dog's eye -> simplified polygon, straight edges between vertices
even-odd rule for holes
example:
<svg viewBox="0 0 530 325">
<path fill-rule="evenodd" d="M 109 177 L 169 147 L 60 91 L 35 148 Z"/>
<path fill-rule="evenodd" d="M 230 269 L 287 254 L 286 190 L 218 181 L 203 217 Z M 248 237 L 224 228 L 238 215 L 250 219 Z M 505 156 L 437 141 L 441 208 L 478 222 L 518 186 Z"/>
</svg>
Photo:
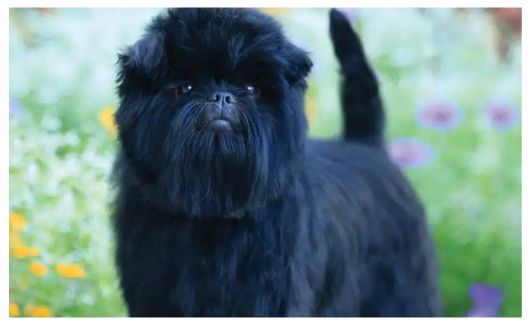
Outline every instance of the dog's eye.
<svg viewBox="0 0 530 325">
<path fill-rule="evenodd" d="M 252 84 L 246 84 L 244 87 L 244 88 L 248 94 L 255 94 L 256 90 L 255 86 Z"/>
<path fill-rule="evenodd" d="M 185 95 L 189 93 L 193 90 L 193 84 L 190 82 L 183 82 L 177 89 L 178 96 L 179 95 Z"/>
</svg>

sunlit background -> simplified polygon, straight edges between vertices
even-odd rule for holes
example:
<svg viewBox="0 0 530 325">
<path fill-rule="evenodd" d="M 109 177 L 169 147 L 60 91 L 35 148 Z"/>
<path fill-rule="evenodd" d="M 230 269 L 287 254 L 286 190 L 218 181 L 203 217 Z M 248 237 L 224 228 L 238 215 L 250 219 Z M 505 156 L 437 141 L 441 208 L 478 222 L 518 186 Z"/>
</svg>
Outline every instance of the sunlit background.
<svg viewBox="0 0 530 325">
<path fill-rule="evenodd" d="M 447 316 L 521 316 L 521 68 L 520 9 L 467 10 L 425 9 L 344 9 L 363 38 L 367 53 L 377 70 L 388 114 L 388 147 L 393 159 L 405 170 L 424 203 L 437 245 L 441 271 L 440 282 Z M 9 311 L 11 316 L 113 316 L 126 314 L 119 290 L 114 266 L 110 213 L 113 191 L 108 181 L 116 145 L 116 131 L 112 118 L 117 104 L 115 82 L 117 52 L 138 39 L 144 26 L 160 9 L 89 9 L 15 9 L 10 11 L 10 100 L 9 104 L 10 134 L 10 248 Z M 340 118 L 337 92 L 338 70 L 328 35 L 328 11 L 321 9 L 264 9 L 280 20 L 294 43 L 310 52 L 314 65 L 309 81 L 306 106 L 311 136 L 330 137 L 340 133 Z"/>
</svg>

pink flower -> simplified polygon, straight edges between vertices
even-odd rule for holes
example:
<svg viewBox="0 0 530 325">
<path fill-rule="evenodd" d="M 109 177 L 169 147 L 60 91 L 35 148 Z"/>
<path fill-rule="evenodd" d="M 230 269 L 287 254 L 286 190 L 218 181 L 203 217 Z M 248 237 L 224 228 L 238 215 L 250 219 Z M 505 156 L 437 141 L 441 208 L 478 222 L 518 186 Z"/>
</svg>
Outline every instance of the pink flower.
<svg viewBox="0 0 530 325">
<path fill-rule="evenodd" d="M 411 138 L 403 138 L 401 139 L 397 139 L 391 142 L 388 148 L 388 151 L 392 160 L 399 166 L 403 168 L 414 168 L 423 166 L 429 164 L 434 158 L 434 153 L 431 147 L 417 139 Z"/>
<path fill-rule="evenodd" d="M 440 131 L 450 130 L 458 126 L 463 121 L 463 115 L 462 111 L 454 102 L 447 100 L 429 100 L 421 103 L 418 107 L 416 114 L 416 120 L 422 126 Z"/>
<path fill-rule="evenodd" d="M 502 100 L 496 100 L 488 103 L 485 107 L 485 117 L 491 127 L 500 130 L 507 130 L 512 128 L 519 124 L 520 118 L 520 109 L 514 105 L 506 101 Z"/>
</svg>

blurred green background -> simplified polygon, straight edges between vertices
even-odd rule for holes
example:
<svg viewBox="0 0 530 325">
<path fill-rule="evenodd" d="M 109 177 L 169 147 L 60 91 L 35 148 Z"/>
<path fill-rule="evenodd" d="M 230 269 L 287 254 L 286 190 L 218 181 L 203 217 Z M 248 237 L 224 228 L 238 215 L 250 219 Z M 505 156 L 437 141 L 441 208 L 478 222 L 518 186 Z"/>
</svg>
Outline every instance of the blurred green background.
<svg viewBox="0 0 530 325">
<path fill-rule="evenodd" d="M 363 38 L 367 54 L 373 63 L 380 81 L 388 115 L 389 148 L 396 162 L 404 168 L 424 203 L 437 245 L 441 272 L 440 280 L 446 316 L 478 315 L 521 316 L 521 129 L 520 125 L 521 87 L 520 11 L 513 9 L 344 9 Z M 108 180 L 116 145 L 116 138 L 112 115 L 117 104 L 115 82 L 117 52 L 138 39 L 145 24 L 161 9 L 10 9 L 10 101 L 9 105 L 10 127 L 10 316 L 108 316 L 125 315 L 113 262 L 113 244 L 109 218 L 113 192 Z M 337 92 L 338 70 L 328 35 L 328 9 L 263 9 L 277 17 L 294 43 L 309 51 L 314 63 L 307 95 L 307 112 L 312 137 L 330 137 L 340 133 L 340 118 Z"/>
</svg>

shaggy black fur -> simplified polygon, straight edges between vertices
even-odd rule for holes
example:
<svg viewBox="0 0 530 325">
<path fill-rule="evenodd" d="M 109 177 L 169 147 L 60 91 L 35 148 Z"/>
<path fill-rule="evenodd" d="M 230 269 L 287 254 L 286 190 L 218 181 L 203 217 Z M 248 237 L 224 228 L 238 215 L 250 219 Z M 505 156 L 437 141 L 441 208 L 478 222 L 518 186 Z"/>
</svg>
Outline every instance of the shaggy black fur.
<svg viewBox="0 0 530 325">
<path fill-rule="evenodd" d="M 331 11 L 331 34 L 343 74 L 342 95 L 345 132 L 343 141 L 307 141 L 303 102 L 306 78 L 312 64 L 306 53 L 289 42 L 273 19 L 255 10 L 243 9 L 173 9 L 155 18 L 143 38 L 120 55 L 118 87 L 121 104 L 116 116 L 121 150 L 116 162 L 115 175 L 119 190 L 116 209 L 117 262 L 125 301 L 131 316 L 433 316 L 439 309 L 433 251 L 422 208 L 410 186 L 384 150 L 383 115 L 376 79 L 363 54 L 360 42 L 345 18 L 336 10 Z"/>
</svg>

